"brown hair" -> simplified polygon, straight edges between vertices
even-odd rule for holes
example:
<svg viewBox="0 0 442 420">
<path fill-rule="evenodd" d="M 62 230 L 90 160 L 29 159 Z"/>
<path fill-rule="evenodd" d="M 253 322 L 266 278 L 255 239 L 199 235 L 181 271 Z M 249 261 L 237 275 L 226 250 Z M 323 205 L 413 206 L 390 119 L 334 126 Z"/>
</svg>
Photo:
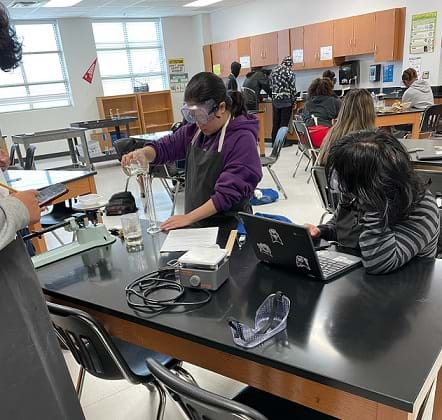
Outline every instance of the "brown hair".
<svg viewBox="0 0 442 420">
<path fill-rule="evenodd" d="M 325 166 L 331 147 L 335 142 L 351 132 L 370 129 L 374 129 L 376 116 L 374 105 L 370 92 L 365 89 L 351 89 L 348 94 L 344 97 L 337 119 L 336 123 L 328 132 L 322 144 L 318 160 L 319 165 Z"/>
<path fill-rule="evenodd" d="M 333 96 L 334 92 L 333 91 L 333 86 L 332 81 L 328 78 L 315 78 L 309 87 L 308 92 L 309 96 Z"/>
<path fill-rule="evenodd" d="M 334 84 L 336 82 L 336 78 L 335 73 L 331 70 L 327 69 L 329 70 L 325 70 L 322 75 L 323 78 L 327 78 L 331 80 Z"/>
<path fill-rule="evenodd" d="M 413 81 L 418 78 L 418 76 L 416 70 L 412 68 L 407 68 L 409 69 L 404 70 L 402 74 L 402 81 Z"/>
</svg>

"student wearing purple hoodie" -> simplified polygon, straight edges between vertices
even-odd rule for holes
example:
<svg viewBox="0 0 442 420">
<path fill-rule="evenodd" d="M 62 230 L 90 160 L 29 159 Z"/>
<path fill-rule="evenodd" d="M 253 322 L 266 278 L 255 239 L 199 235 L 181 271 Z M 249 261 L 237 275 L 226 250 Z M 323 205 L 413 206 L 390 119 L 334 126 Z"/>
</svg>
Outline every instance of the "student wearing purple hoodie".
<svg viewBox="0 0 442 420">
<path fill-rule="evenodd" d="M 167 231 L 192 225 L 205 226 L 236 222 L 238 211 L 252 212 L 249 200 L 262 177 L 262 173 L 259 155 L 257 150 L 258 120 L 247 112 L 244 98 L 240 92 L 227 92 L 223 80 L 212 73 L 202 71 L 190 80 L 185 90 L 184 103 L 181 111 L 187 123 L 175 133 L 124 156 L 121 165 L 127 165 L 132 159 L 155 164 L 162 164 L 186 158 L 185 214 L 172 216 L 161 225 L 162 229 Z"/>
</svg>

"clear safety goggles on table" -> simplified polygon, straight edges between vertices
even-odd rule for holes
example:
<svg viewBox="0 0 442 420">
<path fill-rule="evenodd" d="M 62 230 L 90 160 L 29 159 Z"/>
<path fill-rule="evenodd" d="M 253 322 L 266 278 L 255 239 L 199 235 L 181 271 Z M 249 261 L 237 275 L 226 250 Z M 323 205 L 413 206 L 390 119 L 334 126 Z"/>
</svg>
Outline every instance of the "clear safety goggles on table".
<svg viewBox="0 0 442 420">
<path fill-rule="evenodd" d="M 281 292 L 277 292 L 268 296 L 256 311 L 254 327 L 251 327 L 231 318 L 228 323 L 232 333 L 234 342 L 241 347 L 250 348 L 255 347 L 284 330 L 285 330 L 290 309 L 290 301 L 288 297 Z"/>
<path fill-rule="evenodd" d="M 181 109 L 181 113 L 183 117 L 187 122 L 191 123 L 206 124 L 214 117 L 214 113 L 218 111 L 219 105 L 212 99 L 209 100 L 202 103 L 194 105 L 184 104 Z"/>
</svg>

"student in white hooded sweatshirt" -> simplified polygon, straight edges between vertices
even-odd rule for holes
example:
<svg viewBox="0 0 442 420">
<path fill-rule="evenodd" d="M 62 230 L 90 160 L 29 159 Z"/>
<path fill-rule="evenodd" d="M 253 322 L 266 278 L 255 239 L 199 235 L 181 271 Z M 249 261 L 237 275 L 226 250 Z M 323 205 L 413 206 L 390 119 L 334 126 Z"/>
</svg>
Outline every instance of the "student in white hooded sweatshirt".
<svg viewBox="0 0 442 420">
<path fill-rule="evenodd" d="M 427 81 L 423 80 L 418 80 L 418 76 L 416 70 L 412 68 L 408 68 L 403 72 L 402 76 L 402 80 L 404 84 L 407 88 L 402 97 L 402 102 L 411 102 L 411 107 L 419 110 L 423 110 L 429 106 L 434 104 L 434 98 L 432 90 L 430 85 Z"/>
</svg>

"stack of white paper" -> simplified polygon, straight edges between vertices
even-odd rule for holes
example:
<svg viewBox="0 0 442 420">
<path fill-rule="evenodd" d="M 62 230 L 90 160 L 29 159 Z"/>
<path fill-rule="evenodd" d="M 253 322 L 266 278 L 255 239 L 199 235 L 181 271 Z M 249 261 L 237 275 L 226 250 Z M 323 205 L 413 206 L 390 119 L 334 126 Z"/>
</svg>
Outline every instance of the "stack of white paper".
<svg viewBox="0 0 442 420">
<path fill-rule="evenodd" d="M 169 232 L 167 238 L 163 244 L 160 252 L 171 252 L 188 251 L 193 248 L 215 247 L 219 228 L 217 227 L 211 227 L 209 228 L 183 229 L 173 230 Z"/>
</svg>

